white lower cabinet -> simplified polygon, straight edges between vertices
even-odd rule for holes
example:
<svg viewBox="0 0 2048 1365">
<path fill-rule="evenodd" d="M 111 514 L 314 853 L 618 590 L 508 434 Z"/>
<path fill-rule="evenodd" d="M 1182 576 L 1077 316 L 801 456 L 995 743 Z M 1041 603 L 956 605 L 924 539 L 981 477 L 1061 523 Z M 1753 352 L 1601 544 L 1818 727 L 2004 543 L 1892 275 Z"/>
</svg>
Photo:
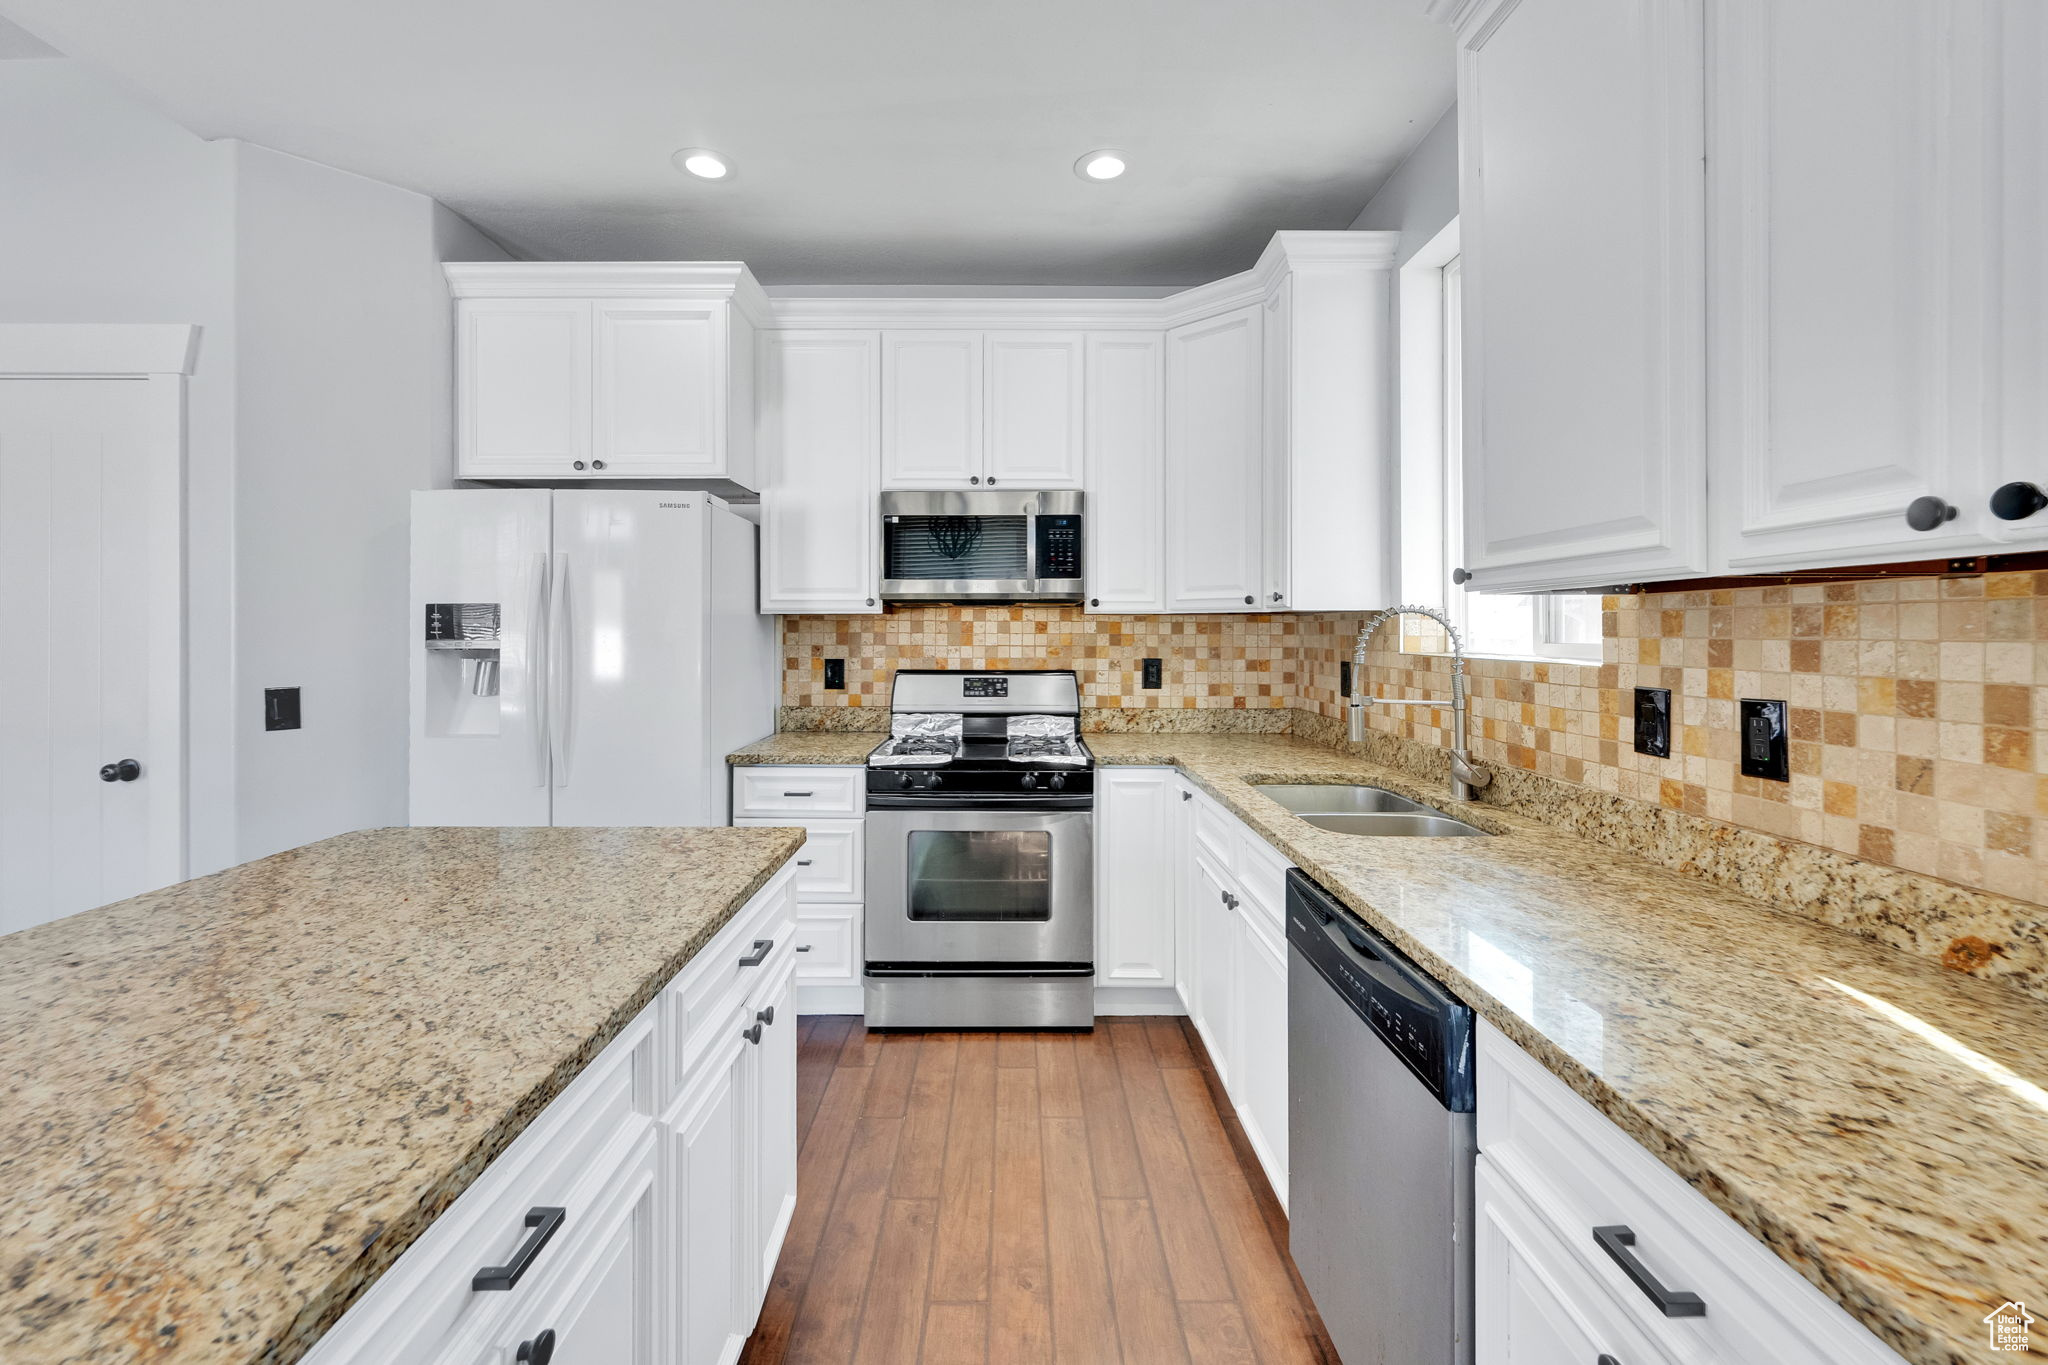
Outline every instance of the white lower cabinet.
<svg viewBox="0 0 2048 1365">
<path fill-rule="evenodd" d="M 1175 982 L 1174 888 L 1172 834 L 1181 785 L 1173 769 L 1132 767 L 1097 769 L 1094 830 L 1095 840 L 1096 979 L 1098 988 L 1127 986 L 1171 988 Z"/>
<path fill-rule="evenodd" d="M 862 1009 L 862 928 L 865 879 L 865 767 L 858 765 L 757 765 L 732 768 L 732 823 L 736 826 L 798 826 L 807 830 L 806 844 L 794 860 L 798 956 L 795 972 L 795 1008 L 802 1013 L 859 1013 Z"/>
<path fill-rule="evenodd" d="M 795 1021 L 791 1002 L 797 955 L 793 869 L 777 874 L 367 1291 L 304 1357 L 310 1365 L 511 1365 L 550 1357 L 559 1365 L 730 1365 L 753 1328 L 795 1199 Z"/>
<path fill-rule="evenodd" d="M 1840 1307 L 1491 1025 L 1480 1023 L 1478 1051 L 1479 1086 L 1475 1308 L 1475 1365 L 1591 1365 L 1610 1356 L 1620 1365 L 1900 1365 L 1900 1358 Z M 1664 1311 L 1680 1295 L 1695 1297 L 1704 1312 Z"/>
</svg>

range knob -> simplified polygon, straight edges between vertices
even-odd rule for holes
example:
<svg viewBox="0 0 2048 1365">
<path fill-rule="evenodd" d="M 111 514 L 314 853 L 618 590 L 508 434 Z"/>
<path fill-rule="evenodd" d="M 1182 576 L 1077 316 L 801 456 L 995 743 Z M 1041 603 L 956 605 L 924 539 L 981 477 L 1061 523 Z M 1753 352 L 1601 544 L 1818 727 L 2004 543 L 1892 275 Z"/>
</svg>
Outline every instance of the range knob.
<svg viewBox="0 0 2048 1365">
<path fill-rule="evenodd" d="M 900 789 L 904 789 L 909 787 L 911 783 L 911 776 L 908 772 L 898 771 L 895 775 L 895 785 Z"/>
<path fill-rule="evenodd" d="M 1027 772 L 1022 775 L 1021 782 L 1022 786 L 1026 788 L 1035 788 L 1037 784 L 1036 774 Z"/>
<path fill-rule="evenodd" d="M 1056 773 L 1051 775 L 1049 783 L 1050 787 L 1054 790 L 1062 790 L 1066 784 L 1066 780 L 1065 773 Z"/>
<path fill-rule="evenodd" d="M 941 775 L 935 771 L 927 773 L 924 785 L 927 790 L 938 788 L 941 784 Z"/>
</svg>

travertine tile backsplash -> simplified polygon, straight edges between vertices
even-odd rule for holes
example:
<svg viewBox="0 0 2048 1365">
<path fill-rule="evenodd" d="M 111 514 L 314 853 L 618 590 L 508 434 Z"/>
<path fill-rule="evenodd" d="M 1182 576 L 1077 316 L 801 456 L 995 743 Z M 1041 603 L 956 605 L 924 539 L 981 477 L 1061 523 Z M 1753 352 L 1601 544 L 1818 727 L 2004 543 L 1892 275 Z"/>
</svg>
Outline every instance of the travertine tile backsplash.
<svg viewBox="0 0 2048 1365">
<path fill-rule="evenodd" d="M 1974 577 L 1733 589 L 1606 599 L 1601 663 L 1472 660 L 1473 747 L 1479 758 L 2033 902 L 2048 901 L 2048 574 L 2010 573 Z M 1363 615 L 1090 617 L 1073 608 L 918 608 L 877 617 L 784 619 L 785 706 L 886 708 L 889 676 L 896 667 L 1072 667 L 1080 673 L 1086 706 L 1098 708 L 1291 709 L 1341 719 L 1337 677 Z M 1735 718 L 1740 697 L 1784 698 L 1791 706 L 1791 782 L 1778 784 L 1738 773 Z M 1371 656 L 1365 685 L 1376 695 L 1448 696 L 1448 659 L 1401 651 L 1390 630 Z M 1673 755 L 1659 760 L 1632 751 L 1633 687 L 1666 686 L 1674 693 Z M 1369 713 L 1373 729 L 1437 744 L 1450 728 L 1447 709 L 1404 708 Z M 825 657 L 847 659 L 848 690 L 828 693 L 821 684 Z M 1140 659 L 1164 658 L 1166 687 L 1150 693 L 1139 688 Z"/>
</svg>

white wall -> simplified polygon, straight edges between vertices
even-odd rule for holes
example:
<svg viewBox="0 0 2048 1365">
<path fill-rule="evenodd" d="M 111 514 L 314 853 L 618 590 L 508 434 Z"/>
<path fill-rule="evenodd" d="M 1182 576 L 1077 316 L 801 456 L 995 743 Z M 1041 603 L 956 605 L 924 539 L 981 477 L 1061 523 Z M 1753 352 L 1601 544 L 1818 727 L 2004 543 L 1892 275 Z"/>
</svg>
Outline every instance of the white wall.
<svg viewBox="0 0 2048 1365">
<path fill-rule="evenodd" d="M 1431 128 L 1349 227 L 1353 230 L 1397 230 L 1401 235 L 1396 258 L 1403 263 L 1458 214 L 1457 110 L 1454 105 Z"/>
<path fill-rule="evenodd" d="M 407 822 L 407 493 L 452 483 L 452 315 L 440 261 L 502 257 L 486 238 L 430 198 L 250 144 L 235 145 L 237 333 L 236 620 L 237 857 L 254 858 L 351 829 Z M 264 687 L 301 686 L 304 728 L 271 733 L 262 728 Z"/>
<path fill-rule="evenodd" d="M 194 875 L 341 831 L 406 819 L 406 492 L 449 485 L 452 472 L 452 315 L 439 261 L 504 258 L 497 245 L 431 199 L 246 144 L 202 141 L 66 59 L 0 60 L 0 321 L 196 321 L 205 330 L 191 387 L 187 494 L 191 871 Z M 271 734 L 261 729 L 262 688 L 293 683 L 305 687 L 305 729 Z"/>
</svg>

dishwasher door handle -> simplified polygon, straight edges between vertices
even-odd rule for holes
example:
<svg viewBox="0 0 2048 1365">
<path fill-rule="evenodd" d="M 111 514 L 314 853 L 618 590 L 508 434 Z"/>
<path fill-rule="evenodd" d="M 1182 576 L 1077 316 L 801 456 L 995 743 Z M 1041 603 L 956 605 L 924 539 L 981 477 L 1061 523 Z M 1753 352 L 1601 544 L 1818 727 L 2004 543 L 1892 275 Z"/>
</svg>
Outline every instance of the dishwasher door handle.
<svg viewBox="0 0 2048 1365">
<path fill-rule="evenodd" d="M 1627 1225 L 1612 1225 L 1593 1228 L 1594 1239 L 1599 1246 L 1666 1317 L 1700 1317 L 1706 1314 L 1706 1303 L 1696 1294 L 1688 1291 L 1667 1289 L 1631 1250 L 1636 1243 L 1636 1235 Z"/>
</svg>

